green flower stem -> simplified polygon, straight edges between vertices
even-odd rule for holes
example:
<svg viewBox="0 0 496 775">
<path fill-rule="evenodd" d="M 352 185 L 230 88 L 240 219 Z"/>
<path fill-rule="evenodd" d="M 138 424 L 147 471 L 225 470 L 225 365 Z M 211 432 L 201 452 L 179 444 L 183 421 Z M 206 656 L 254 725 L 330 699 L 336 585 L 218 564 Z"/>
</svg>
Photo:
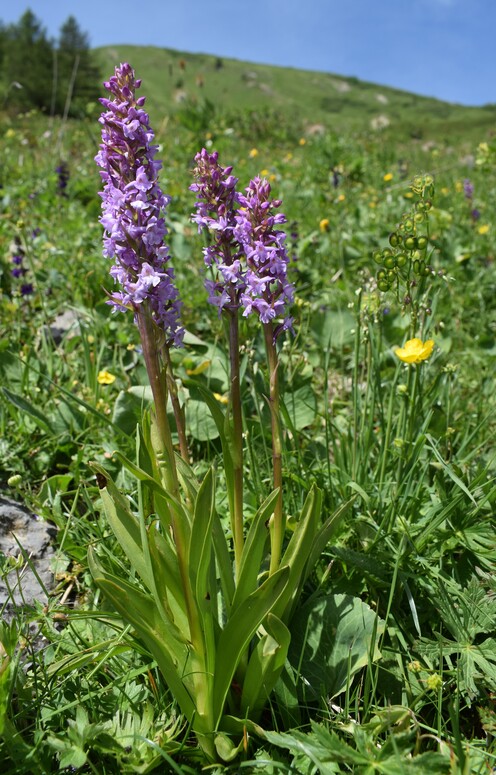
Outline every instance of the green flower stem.
<svg viewBox="0 0 496 775">
<path fill-rule="evenodd" d="M 280 408 L 278 378 L 278 358 L 273 336 L 273 327 L 271 322 L 263 325 L 264 330 L 266 351 L 269 369 L 269 401 L 271 416 L 272 444 L 273 479 L 273 488 L 280 490 L 275 504 L 273 517 L 270 568 L 269 573 L 273 574 L 279 567 L 285 530 L 285 521 L 283 512 L 282 489 L 282 438 L 280 422 Z"/>
<path fill-rule="evenodd" d="M 232 443 L 231 451 L 233 462 L 234 490 L 231 517 L 235 559 L 236 576 L 238 576 L 244 543 L 243 528 L 243 433 L 240 381 L 239 333 L 238 309 L 234 309 L 229 312 L 229 342 L 230 364 L 230 395 L 233 424 Z"/>
<path fill-rule="evenodd" d="M 189 451 L 187 443 L 184 412 L 180 405 L 179 399 L 170 356 L 169 346 L 165 345 L 162 348 L 162 355 L 166 368 L 166 372 L 167 386 L 171 401 L 174 414 L 179 441 L 180 453 L 183 460 L 189 464 Z"/>
<path fill-rule="evenodd" d="M 165 379 L 165 375 L 161 366 L 157 339 L 159 334 L 147 309 L 137 312 L 137 322 L 140 335 L 145 363 L 153 395 L 155 412 L 162 454 L 165 462 L 164 473 L 166 487 L 169 494 L 179 500 L 179 485 L 171 433 L 167 413 L 167 385 Z"/>
</svg>

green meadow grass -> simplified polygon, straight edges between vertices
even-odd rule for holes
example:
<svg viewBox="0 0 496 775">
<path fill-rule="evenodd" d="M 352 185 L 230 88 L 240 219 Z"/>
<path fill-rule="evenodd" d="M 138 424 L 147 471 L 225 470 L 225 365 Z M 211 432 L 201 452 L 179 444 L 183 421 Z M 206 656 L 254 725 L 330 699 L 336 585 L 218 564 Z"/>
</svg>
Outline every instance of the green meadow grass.
<svg viewBox="0 0 496 775">
<path fill-rule="evenodd" d="M 352 499 L 305 588 L 303 607 L 292 631 L 293 645 L 285 683 L 277 686 L 261 722 L 262 734 L 251 733 L 244 756 L 211 772 L 485 774 L 496 767 L 495 513 L 495 359 L 496 355 L 495 164 L 476 164 L 479 143 L 489 141 L 493 109 L 457 107 L 340 77 L 253 65 L 213 57 L 123 46 L 99 51 L 107 77 L 117 63 L 128 59 L 142 78 L 164 165 L 160 182 L 172 199 L 168 212 L 169 242 L 190 342 L 172 355 L 188 420 L 191 458 L 200 479 L 221 455 L 220 441 L 192 377 L 223 399 L 229 387 L 222 324 L 204 301 L 202 243 L 190 221 L 195 196 L 189 190 L 193 156 L 204 145 L 215 148 L 245 186 L 255 174 L 267 175 L 287 217 L 288 244 L 295 257 L 290 276 L 296 287 L 295 334 L 283 342 L 280 355 L 284 429 L 284 499 L 289 535 L 312 483 L 323 489 L 323 518 Z M 0 117 L 0 286 L 0 480 L 3 493 L 27 505 L 57 528 L 56 585 L 46 605 L 28 605 L 0 624 L 0 759 L 5 773 L 200 772 L 203 765 L 187 728 L 150 654 L 96 590 L 86 562 L 89 544 L 108 554 L 125 579 L 132 573 L 106 522 L 89 461 L 105 466 L 135 506 L 135 482 L 113 453 L 117 449 L 132 458 L 146 381 L 137 332 L 128 315 L 111 315 L 103 288 L 111 289 L 107 261 L 101 257 L 100 183 L 93 159 L 100 139 L 96 107 L 87 119 L 65 123 L 35 114 Z M 245 512 L 249 521 L 270 489 L 271 453 L 263 343 L 255 325 L 242 326 L 243 411 L 246 446 Z M 429 279 L 379 292 L 375 252 L 385 249 L 418 200 L 409 184 L 418 173 L 433 175 L 432 207 L 415 228 L 428 235 Z M 414 368 L 400 362 L 393 350 L 412 335 L 412 313 L 404 295 L 412 295 L 422 339 L 434 338 L 434 355 Z M 342 636 L 331 597 L 354 607 L 357 631 L 363 618 L 370 622 L 369 641 L 359 644 Z M 76 313 L 80 325 L 57 342 L 48 328 L 60 311 Z M 220 464 L 216 507 L 228 527 Z M 369 120 L 383 111 L 392 117 L 391 126 L 376 132 Z M 63 194 L 56 169 L 64 160 L 70 174 Z M 12 257 L 21 253 L 24 275 L 12 277 Z M 471 201 L 464 194 L 465 178 L 475 186 Z M 2 556 L 0 573 L 7 573 L 14 561 Z M 173 101 L 178 89 L 186 91 L 188 103 Z M 332 80 L 349 83 L 351 90 L 338 92 Z M 323 123 L 321 135 L 307 132 L 312 123 Z"/>
<path fill-rule="evenodd" d="M 327 129 L 336 132 L 367 129 L 384 116 L 389 121 L 397 139 L 412 137 L 428 140 L 463 138 L 477 140 L 495 125 L 496 106 L 469 107 L 451 103 L 364 81 L 353 77 L 252 63 L 200 53 L 195 54 L 162 48 L 119 45 L 97 49 L 94 53 L 104 73 L 112 72 L 116 62 L 129 61 L 142 76 L 147 87 L 148 108 L 156 127 L 169 114 L 179 112 L 191 103 L 200 107 L 209 101 L 218 112 L 235 113 L 241 111 L 279 115 L 299 130 L 321 124 Z"/>
</svg>

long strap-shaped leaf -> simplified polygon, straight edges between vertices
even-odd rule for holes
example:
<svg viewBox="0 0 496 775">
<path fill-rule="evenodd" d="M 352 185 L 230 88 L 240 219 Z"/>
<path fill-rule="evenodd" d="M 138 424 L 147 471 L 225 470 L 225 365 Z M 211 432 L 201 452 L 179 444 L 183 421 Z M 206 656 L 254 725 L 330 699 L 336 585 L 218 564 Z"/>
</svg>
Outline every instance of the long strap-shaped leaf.
<svg viewBox="0 0 496 775">
<path fill-rule="evenodd" d="M 214 675 L 215 677 L 214 685 L 213 706 L 217 724 L 220 719 L 224 709 L 224 705 L 237 667 L 253 636 L 269 612 L 273 608 L 284 591 L 288 582 L 289 572 L 288 567 L 282 567 L 271 576 L 253 593 L 246 598 L 231 615 L 218 640 Z"/>
<path fill-rule="evenodd" d="M 151 597 L 102 569 L 90 547 L 88 554 L 89 567 L 95 581 L 124 619 L 134 627 L 154 657 L 165 679 L 188 721 L 192 722 L 196 709 L 194 703 L 185 685 L 182 676 L 186 671 L 190 652 L 179 631 L 171 622 L 167 625 Z"/>
<path fill-rule="evenodd" d="M 257 588 L 265 546 L 269 535 L 268 521 L 272 513 L 280 490 L 275 490 L 261 505 L 252 522 L 245 541 L 241 558 L 239 572 L 233 604 L 233 610 L 250 594 Z"/>
<path fill-rule="evenodd" d="M 300 582 L 316 535 L 321 508 L 322 496 L 321 492 L 316 486 L 312 486 L 301 511 L 300 518 L 282 559 L 281 564 L 289 567 L 290 574 L 288 584 L 283 594 L 278 601 L 272 612 L 284 622 L 288 622 L 288 617 L 300 586 Z"/>
<path fill-rule="evenodd" d="M 100 493 L 109 525 L 133 567 L 149 589 L 153 591 L 153 580 L 151 576 L 150 569 L 144 555 L 139 523 L 135 515 L 130 511 L 128 503 L 113 481 L 103 468 L 95 463 L 90 466 L 96 471 L 100 486 Z"/>
<path fill-rule="evenodd" d="M 241 702 L 241 716 L 246 715 L 252 720 L 256 720 L 262 711 L 272 690 L 275 685 L 284 666 L 290 643 L 291 637 L 289 630 L 280 619 L 269 613 L 263 624 L 264 633 L 251 654 L 244 680 Z"/>
</svg>

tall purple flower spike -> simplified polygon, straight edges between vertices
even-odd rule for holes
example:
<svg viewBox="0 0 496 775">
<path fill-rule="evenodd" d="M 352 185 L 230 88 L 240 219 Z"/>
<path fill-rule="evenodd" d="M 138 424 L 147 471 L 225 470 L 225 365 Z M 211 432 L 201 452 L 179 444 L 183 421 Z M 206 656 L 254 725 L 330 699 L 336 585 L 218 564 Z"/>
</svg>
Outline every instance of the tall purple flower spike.
<svg viewBox="0 0 496 775">
<path fill-rule="evenodd" d="M 141 84 L 130 65 L 126 63 L 115 68 L 115 75 L 103 85 L 113 95 L 112 99 L 100 98 L 105 109 L 99 120 L 102 125 L 102 142 L 95 160 L 101 170 L 100 174 L 103 182 L 101 223 L 105 229 L 103 254 L 114 262 L 109 272 L 122 289 L 111 294 L 109 301 L 117 310 L 133 309 L 135 316 L 146 302 L 156 324 L 165 334 L 168 342 L 180 346 L 184 333 L 179 320 L 181 306 L 172 268 L 168 266 L 169 252 L 164 241 L 167 231 L 163 214 L 171 198 L 164 195 L 158 183 L 158 173 L 163 164 L 155 158 L 157 146 L 152 144 L 154 133 L 150 126 L 148 114 L 143 110 L 145 97 L 135 98 L 135 91 Z"/>
<path fill-rule="evenodd" d="M 287 268 L 289 260 L 284 243 L 286 236 L 284 232 L 273 227 L 287 221 L 282 213 L 273 214 L 273 210 L 281 206 L 281 200 L 270 200 L 270 183 L 257 177 L 251 181 L 244 196 L 236 191 L 237 180 L 231 173 L 232 167 L 222 168 L 218 163 L 218 153 L 210 154 L 204 149 L 195 156 L 196 166 L 194 172 L 196 181 L 190 188 L 197 193 L 196 212 L 192 217 L 199 231 L 207 230 L 213 235 L 213 243 L 204 249 L 205 265 L 216 268 L 216 280 L 206 280 L 209 301 L 221 310 L 225 308 L 241 308 L 244 316 L 256 314 L 263 324 L 283 319 L 274 329 L 275 338 L 284 330 L 291 328 L 293 322 L 287 310 L 294 299 L 294 289 L 287 279 Z"/>
</svg>

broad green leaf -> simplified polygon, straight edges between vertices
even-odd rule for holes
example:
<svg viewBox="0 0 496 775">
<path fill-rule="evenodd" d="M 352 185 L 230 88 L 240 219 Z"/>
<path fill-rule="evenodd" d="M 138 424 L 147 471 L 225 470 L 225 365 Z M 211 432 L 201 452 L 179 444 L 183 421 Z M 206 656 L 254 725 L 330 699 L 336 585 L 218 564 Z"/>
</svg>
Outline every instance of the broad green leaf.
<svg viewBox="0 0 496 775">
<path fill-rule="evenodd" d="M 292 431 L 296 432 L 313 424 L 317 411 L 317 405 L 315 393 L 310 383 L 308 383 L 293 391 L 287 391 L 284 397 L 284 401 L 283 410 L 286 416 L 286 419 Z"/>
<path fill-rule="evenodd" d="M 291 631 L 292 637 L 289 653 L 290 662 L 299 672 L 303 680 L 300 684 L 300 696 L 312 700 L 325 696 L 333 698 L 345 690 L 355 673 L 371 661 L 381 657 L 377 644 L 378 637 L 384 630 L 384 624 L 370 608 L 358 598 L 343 594 L 335 594 L 311 600 L 299 609 L 298 615 L 293 621 Z"/>
<path fill-rule="evenodd" d="M 229 618 L 218 640 L 215 670 L 214 675 L 214 689 L 213 706 L 216 719 L 220 718 L 236 669 L 252 638 L 285 589 L 289 576 L 289 569 L 285 567 L 280 569 L 266 580 L 258 589 L 242 602 Z"/>
<path fill-rule="evenodd" d="M 151 389 L 149 386 L 133 386 L 124 391 L 120 391 L 115 401 L 112 417 L 112 422 L 124 432 L 129 435 L 133 434 L 141 418 L 143 412 L 143 408 L 149 406 L 153 400 Z"/>
<path fill-rule="evenodd" d="M 185 408 L 186 426 L 189 433 L 196 439 L 200 441 L 216 440 L 219 436 L 219 432 L 214 420 L 211 415 L 205 402 L 190 398 L 186 404 Z"/>
</svg>

